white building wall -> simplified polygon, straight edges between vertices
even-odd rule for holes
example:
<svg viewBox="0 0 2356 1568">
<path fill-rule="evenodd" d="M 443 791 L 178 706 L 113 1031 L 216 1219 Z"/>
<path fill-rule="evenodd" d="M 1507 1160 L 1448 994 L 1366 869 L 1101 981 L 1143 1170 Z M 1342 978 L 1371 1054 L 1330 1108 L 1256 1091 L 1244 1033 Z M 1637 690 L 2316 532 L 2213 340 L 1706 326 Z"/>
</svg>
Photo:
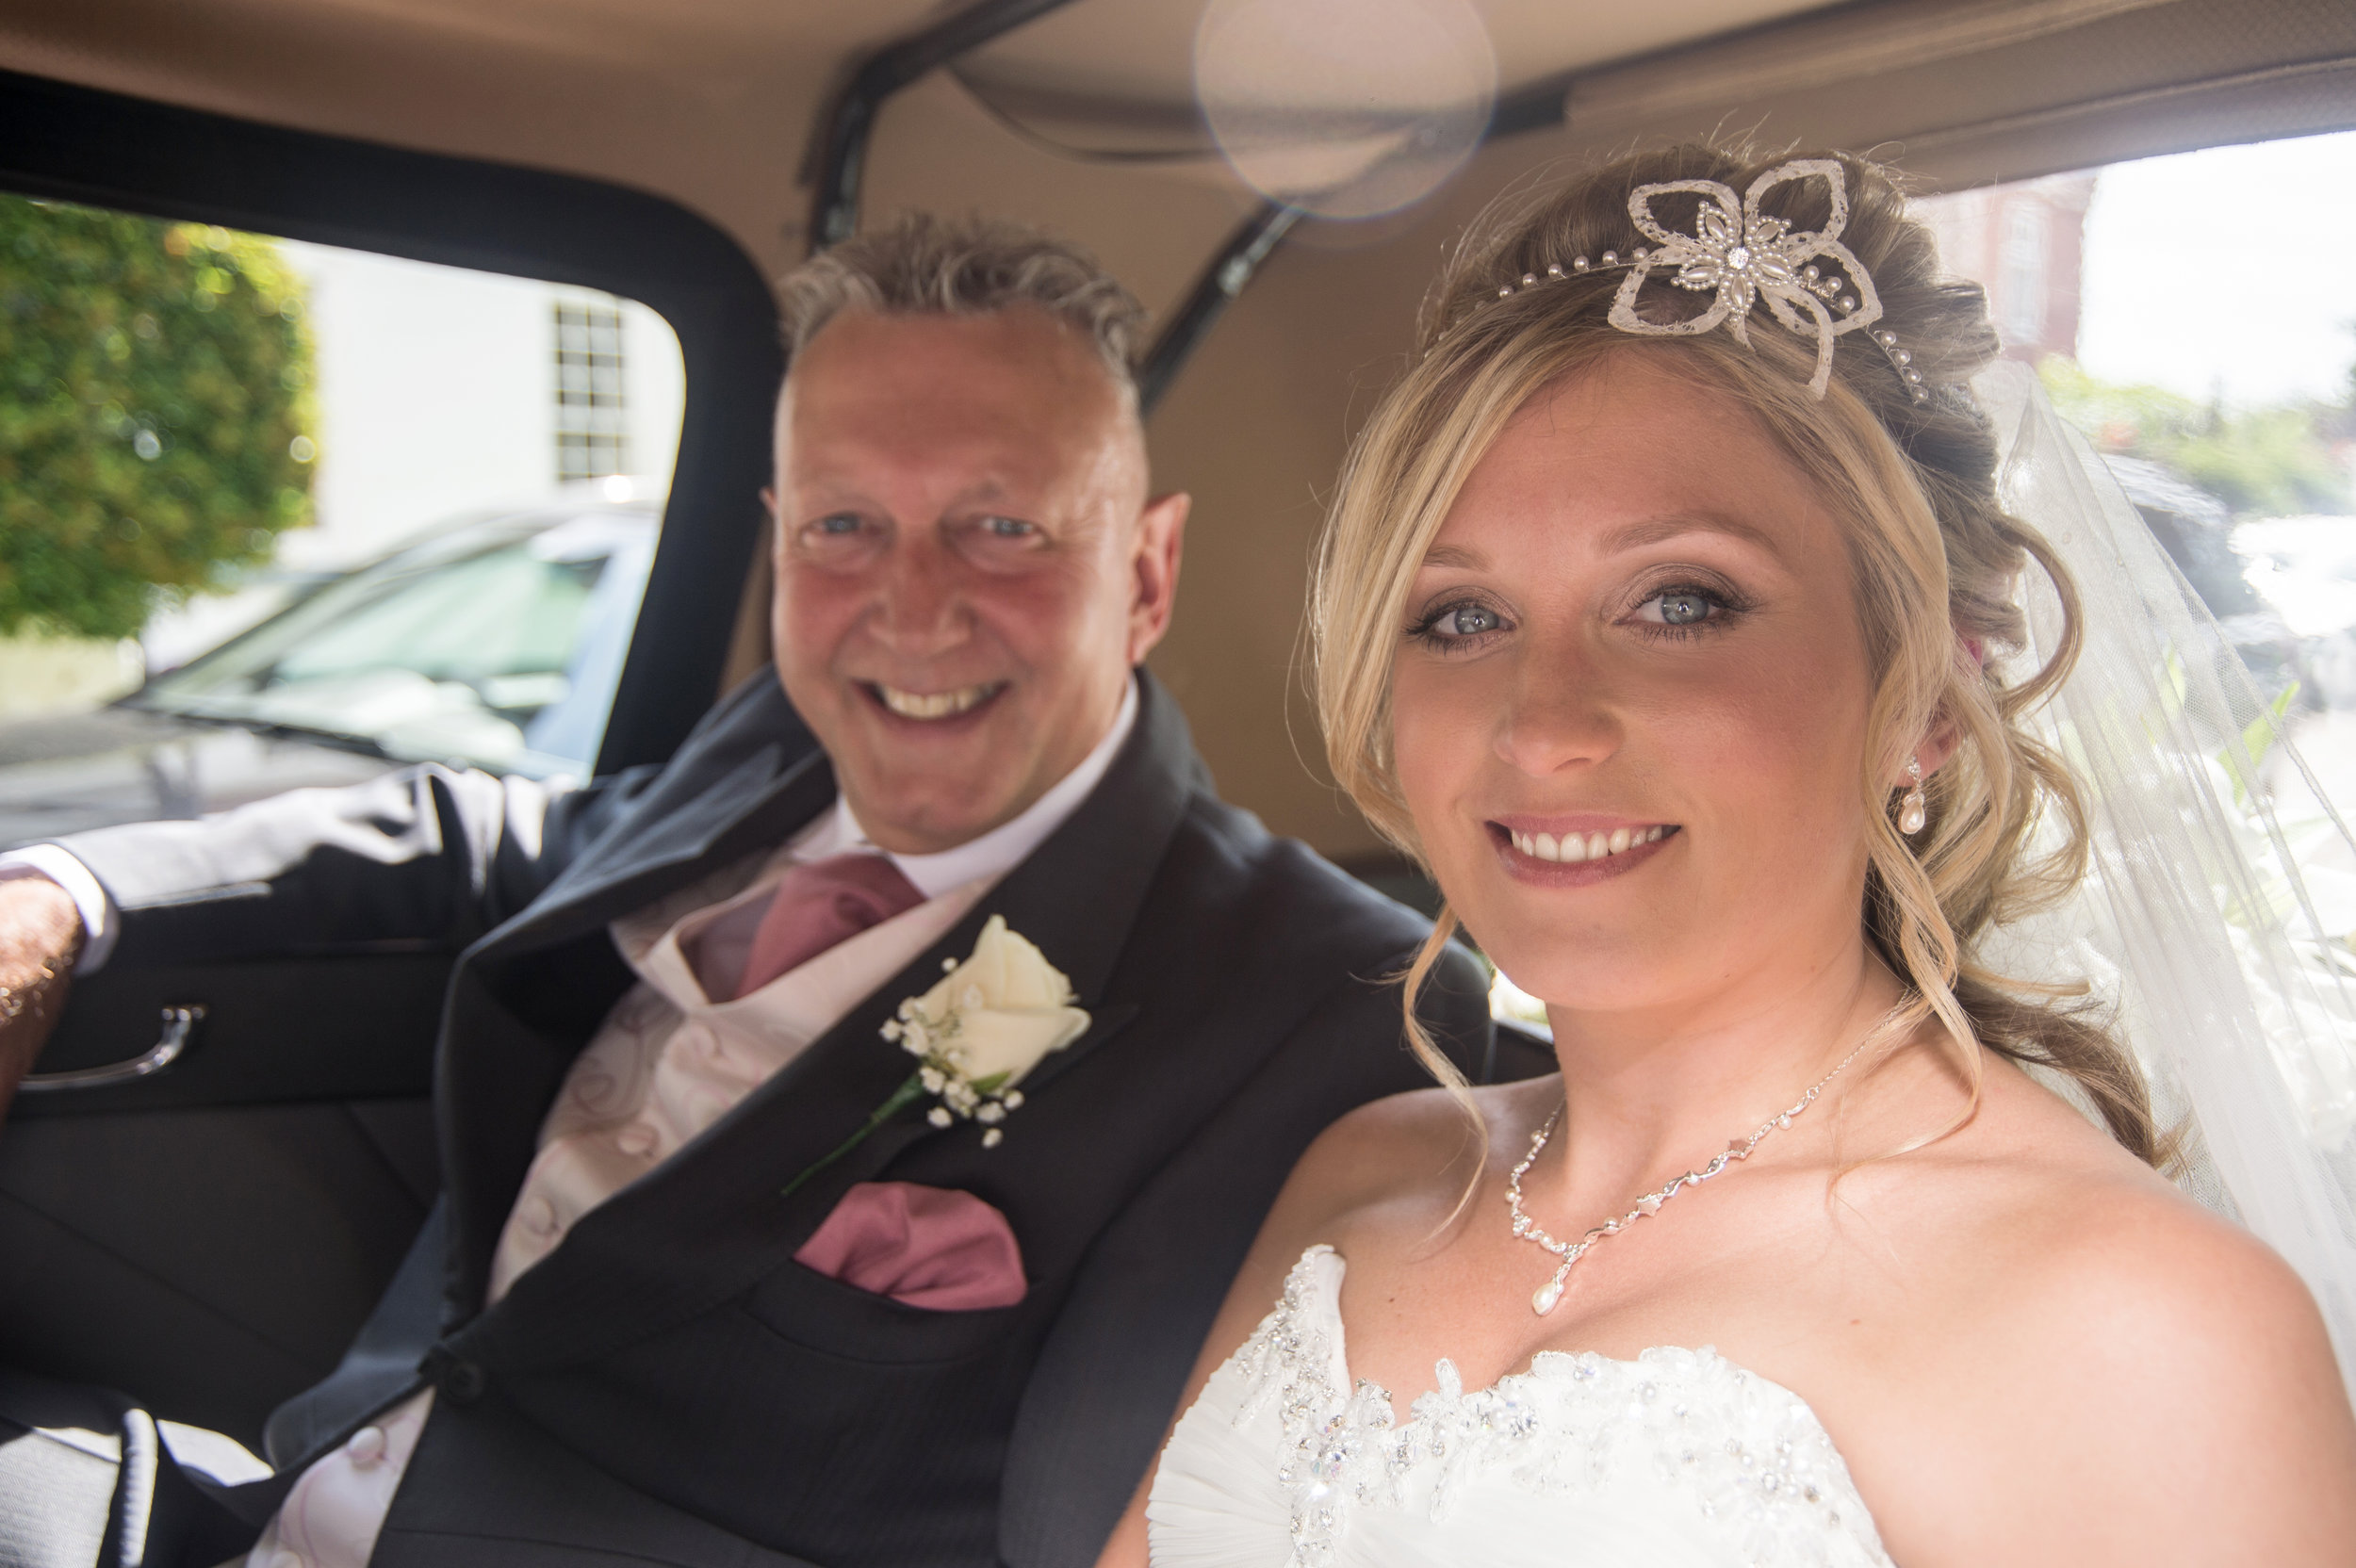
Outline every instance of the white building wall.
<svg viewBox="0 0 2356 1568">
<path fill-rule="evenodd" d="M 566 296 L 614 304 L 613 297 L 564 286 L 282 239 L 282 254 L 309 286 L 308 323 L 315 354 L 318 452 L 313 479 L 314 526 L 281 535 L 276 574 L 266 573 L 248 589 L 159 612 L 142 636 L 150 669 L 172 666 L 243 629 L 285 602 L 287 574 L 343 569 L 381 555 L 409 536 L 467 514 L 543 504 L 557 494 L 555 304 Z M 630 466 L 648 490 L 668 491 L 683 409 L 684 370 L 676 336 L 656 311 L 624 300 L 624 389 Z"/>
<path fill-rule="evenodd" d="M 534 498 L 551 484 L 554 420 L 550 288 L 547 284 L 289 241 L 283 252 L 309 285 L 309 323 L 316 355 L 319 452 L 313 484 L 316 527 L 284 538 L 281 563 L 300 568 L 343 565 L 378 554 L 401 538 L 462 511 Z"/>
<path fill-rule="evenodd" d="M 611 305 L 612 298 L 553 284 L 286 241 L 284 253 L 310 285 L 309 317 L 318 367 L 319 449 L 314 485 L 316 527 L 286 537 L 280 560 L 289 566 L 337 565 L 376 555 L 402 537 L 463 513 L 544 501 L 556 486 L 553 307 L 560 297 L 586 297 Z M 683 369 L 676 338 L 659 314 L 634 302 L 623 302 L 626 397 L 631 469 L 660 491 L 669 486 L 683 403 Z"/>
</svg>

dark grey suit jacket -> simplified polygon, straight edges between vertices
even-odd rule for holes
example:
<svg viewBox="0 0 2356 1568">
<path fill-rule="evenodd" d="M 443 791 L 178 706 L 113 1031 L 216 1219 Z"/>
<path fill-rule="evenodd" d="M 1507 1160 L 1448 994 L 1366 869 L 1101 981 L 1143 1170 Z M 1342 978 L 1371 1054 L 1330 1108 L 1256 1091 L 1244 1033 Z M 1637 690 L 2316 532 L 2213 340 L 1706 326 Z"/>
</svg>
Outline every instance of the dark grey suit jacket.
<svg viewBox="0 0 2356 1568">
<path fill-rule="evenodd" d="M 1082 1565 L 1090 1561 L 1146 1466 L 1226 1284 L 1289 1167 L 1317 1131 L 1358 1103 L 1428 1081 L 1402 1047 L 1395 986 L 1428 925 L 1215 797 L 1174 702 L 1143 675 L 1137 729 L 1091 797 L 956 928 L 688 1148 L 589 1215 L 495 1307 L 483 1307 L 490 1257 L 565 1070 L 631 979 L 605 931 L 614 917 L 785 838 L 833 800 L 830 768 L 766 672 L 718 707 L 670 764 L 547 800 L 534 789 L 430 767 L 346 791 L 302 792 L 212 822 L 108 830 L 71 841 L 124 911 L 114 964 L 181 963 L 401 939 L 462 938 L 437 1051 L 437 1099 L 447 1190 L 434 1219 L 340 1369 L 273 1416 L 268 1438 L 281 1476 L 243 1501 L 258 1519 L 291 1475 L 385 1406 L 433 1380 L 440 1395 L 374 1557 L 378 1564 L 953 1564 Z M 876 1032 L 900 998 L 924 989 L 997 913 L 1071 976 L 1092 1027 L 1034 1073 L 1003 1147 L 984 1151 L 974 1125 L 934 1130 L 915 1106 L 789 1199 L 780 1190 L 885 1101 L 908 1065 Z M 881 1177 L 972 1190 L 1007 1215 L 1031 1282 L 1020 1305 L 980 1312 L 929 1313 L 854 1289 L 793 1263 L 793 1254 L 851 1184 Z M 1467 1070 L 1483 1076 L 1491 1040 L 1479 966 L 1452 951 L 1425 1008 Z"/>
</svg>

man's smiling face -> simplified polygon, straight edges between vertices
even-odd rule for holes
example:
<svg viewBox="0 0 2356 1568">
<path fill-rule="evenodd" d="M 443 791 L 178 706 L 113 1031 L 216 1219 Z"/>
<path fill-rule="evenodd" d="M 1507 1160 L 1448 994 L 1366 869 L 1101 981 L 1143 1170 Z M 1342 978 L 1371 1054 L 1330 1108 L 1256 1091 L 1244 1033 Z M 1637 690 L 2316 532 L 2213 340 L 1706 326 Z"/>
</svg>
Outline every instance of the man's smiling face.
<svg viewBox="0 0 2356 1568">
<path fill-rule="evenodd" d="M 782 686 L 829 754 L 847 802 L 879 847 L 909 854 L 952 848 L 1016 816 L 1079 762 L 1108 730 L 1134 666 L 1168 626 L 1186 498 L 1169 496 L 1147 505 L 1144 447 L 1131 400 L 1079 334 L 1034 307 L 971 316 L 843 314 L 826 324 L 798 355 L 780 399 L 777 425 L 775 648 Z"/>
</svg>

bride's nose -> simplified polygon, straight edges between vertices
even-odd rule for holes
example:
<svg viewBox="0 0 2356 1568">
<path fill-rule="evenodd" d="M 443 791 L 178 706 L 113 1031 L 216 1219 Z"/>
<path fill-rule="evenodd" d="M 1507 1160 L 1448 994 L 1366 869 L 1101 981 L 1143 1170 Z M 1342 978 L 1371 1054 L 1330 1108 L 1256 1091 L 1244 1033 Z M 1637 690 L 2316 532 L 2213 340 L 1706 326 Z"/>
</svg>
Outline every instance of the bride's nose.
<svg viewBox="0 0 2356 1568">
<path fill-rule="evenodd" d="M 1625 733 L 1605 670 L 1582 650 L 1557 647 L 1549 649 L 1532 648 L 1505 692 L 1506 709 L 1497 718 L 1496 752 L 1509 765 L 1532 776 L 1547 776 L 1567 769 L 1599 763 L 1617 751 Z"/>
</svg>

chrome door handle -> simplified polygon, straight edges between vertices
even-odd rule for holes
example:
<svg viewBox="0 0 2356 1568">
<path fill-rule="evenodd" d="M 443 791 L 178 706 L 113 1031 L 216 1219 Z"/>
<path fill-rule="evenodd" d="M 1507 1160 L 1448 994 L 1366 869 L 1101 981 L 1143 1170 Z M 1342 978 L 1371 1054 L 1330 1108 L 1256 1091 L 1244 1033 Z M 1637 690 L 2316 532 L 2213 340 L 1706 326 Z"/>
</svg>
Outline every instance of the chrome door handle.
<svg viewBox="0 0 2356 1568">
<path fill-rule="evenodd" d="M 21 1092 L 35 1093 L 96 1087 L 134 1082 L 165 1070 L 188 1051 L 196 1024 L 205 1016 L 206 1008 L 199 1004 L 164 1007 L 160 1036 L 155 1045 L 136 1058 L 95 1068 L 25 1075 L 19 1086 Z"/>
</svg>

